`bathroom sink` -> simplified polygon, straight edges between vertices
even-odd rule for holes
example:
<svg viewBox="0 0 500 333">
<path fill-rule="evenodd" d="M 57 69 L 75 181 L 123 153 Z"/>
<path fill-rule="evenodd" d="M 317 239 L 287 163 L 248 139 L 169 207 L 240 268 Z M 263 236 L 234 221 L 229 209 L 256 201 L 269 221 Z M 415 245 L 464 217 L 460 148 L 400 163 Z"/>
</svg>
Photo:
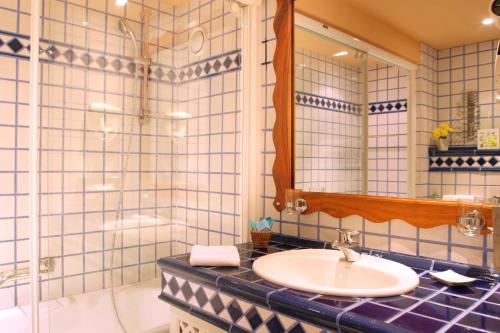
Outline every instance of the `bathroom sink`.
<svg viewBox="0 0 500 333">
<path fill-rule="evenodd" d="M 419 281 L 417 274 L 410 268 L 402 264 L 385 259 L 363 254 L 357 262 L 347 262 L 342 252 L 337 250 L 317 249 L 304 249 L 302 250 L 292 250 L 271 254 L 258 258 L 253 265 L 254 272 L 262 278 L 276 284 L 290 288 L 308 292 L 329 295 L 361 297 L 376 297 L 400 295 L 415 289 L 418 285 Z"/>
</svg>

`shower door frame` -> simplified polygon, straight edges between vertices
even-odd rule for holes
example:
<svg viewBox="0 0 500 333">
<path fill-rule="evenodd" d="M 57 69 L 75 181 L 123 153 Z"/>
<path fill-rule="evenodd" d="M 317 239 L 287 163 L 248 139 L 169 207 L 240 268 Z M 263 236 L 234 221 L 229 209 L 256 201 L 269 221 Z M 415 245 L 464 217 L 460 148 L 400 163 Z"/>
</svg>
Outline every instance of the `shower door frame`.
<svg viewBox="0 0 500 333">
<path fill-rule="evenodd" d="M 31 0 L 30 27 L 30 63 L 29 104 L 29 210 L 30 232 L 29 240 L 30 256 L 30 297 L 32 333 L 39 333 L 39 298 L 40 290 L 38 281 L 39 279 L 39 262 L 40 258 L 39 247 L 38 198 L 38 130 L 39 84 L 39 51 L 40 29 L 40 16 L 41 0 Z"/>
</svg>

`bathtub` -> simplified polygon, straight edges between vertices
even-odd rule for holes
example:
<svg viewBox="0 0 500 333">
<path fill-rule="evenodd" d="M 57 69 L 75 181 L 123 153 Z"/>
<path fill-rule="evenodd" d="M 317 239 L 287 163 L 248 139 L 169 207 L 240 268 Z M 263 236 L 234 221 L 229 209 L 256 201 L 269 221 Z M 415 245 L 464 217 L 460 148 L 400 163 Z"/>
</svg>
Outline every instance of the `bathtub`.
<svg viewBox="0 0 500 333">
<path fill-rule="evenodd" d="M 106 289 L 57 299 L 40 303 L 40 331 L 46 333 L 79 333 L 122 332 L 113 309 L 110 289 Z M 170 310 L 167 303 L 160 301 L 157 297 L 161 288 L 160 279 L 154 279 L 116 288 L 117 305 L 121 320 L 129 333 L 169 333 L 169 316 Z M 21 306 L 0 311 L 0 331 L 12 333 L 31 333 L 30 306 Z"/>
</svg>

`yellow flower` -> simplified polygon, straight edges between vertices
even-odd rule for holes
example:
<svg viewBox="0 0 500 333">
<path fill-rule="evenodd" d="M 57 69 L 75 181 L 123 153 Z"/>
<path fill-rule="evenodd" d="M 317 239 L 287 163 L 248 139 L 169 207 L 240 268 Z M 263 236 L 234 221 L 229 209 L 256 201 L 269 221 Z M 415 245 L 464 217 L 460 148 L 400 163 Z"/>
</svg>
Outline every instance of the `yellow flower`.
<svg viewBox="0 0 500 333">
<path fill-rule="evenodd" d="M 450 124 L 444 123 L 443 123 L 433 130 L 433 136 L 437 139 L 442 138 L 444 139 L 448 137 L 449 133 L 456 131 L 448 125 Z"/>
</svg>

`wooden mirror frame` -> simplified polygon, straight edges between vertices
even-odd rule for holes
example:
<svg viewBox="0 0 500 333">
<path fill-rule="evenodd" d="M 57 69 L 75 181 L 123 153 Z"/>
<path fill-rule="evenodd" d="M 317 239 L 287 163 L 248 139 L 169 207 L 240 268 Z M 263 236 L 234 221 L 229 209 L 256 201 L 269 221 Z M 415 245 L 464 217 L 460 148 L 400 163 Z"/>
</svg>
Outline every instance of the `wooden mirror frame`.
<svg viewBox="0 0 500 333">
<path fill-rule="evenodd" d="M 273 131 L 273 138 L 276 154 L 273 169 L 273 177 L 276 188 L 276 194 L 273 204 L 278 211 L 285 209 L 286 191 L 294 188 L 294 87 L 294 0 L 277 0 L 276 12 L 274 22 L 274 29 L 276 37 L 276 48 L 273 60 L 276 77 L 276 82 L 273 97 L 276 119 Z M 386 197 L 315 192 L 309 192 L 294 190 L 295 196 L 305 199 L 308 207 L 304 214 L 308 214 L 320 211 L 339 218 L 355 215 L 361 216 L 372 222 L 385 222 L 396 219 L 405 221 L 414 226 L 424 228 L 430 228 L 445 224 L 456 225 L 457 207 L 456 202 L 421 199 Z M 488 226 L 492 227 L 492 205 L 484 205 L 484 213 Z"/>
</svg>

